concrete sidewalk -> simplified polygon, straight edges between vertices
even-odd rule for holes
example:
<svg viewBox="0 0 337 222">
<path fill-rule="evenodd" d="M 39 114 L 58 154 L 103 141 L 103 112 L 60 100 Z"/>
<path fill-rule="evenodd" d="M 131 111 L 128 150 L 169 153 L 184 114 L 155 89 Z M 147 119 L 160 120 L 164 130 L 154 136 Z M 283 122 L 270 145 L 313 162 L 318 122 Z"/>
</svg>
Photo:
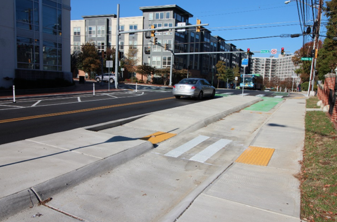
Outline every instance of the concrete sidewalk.
<svg viewBox="0 0 337 222">
<path fill-rule="evenodd" d="M 273 154 L 267 166 L 260 166 L 256 164 L 248 164 L 237 160 L 227 169 L 215 176 L 214 181 L 207 181 L 203 190 L 199 190 L 199 193 L 193 197 L 189 197 L 181 202 L 182 204 L 171 211 L 162 221 L 174 221 L 177 217 L 179 221 L 192 221 L 196 222 L 200 221 L 254 221 L 258 222 L 265 221 L 300 221 L 300 181 L 294 176 L 301 171 L 299 161 L 302 160 L 302 150 L 304 146 L 305 126 L 305 99 L 288 99 L 274 112 L 264 125 L 259 129 L 257 134 L 250 144 L 246 151 L 258 147 L 262 147 L 262 149 L 274 149 Z M 251 155 L 250 160 L 258 158 L 257 156 Z"/>
<path fill-rule="evenodd" d="M 255 103 L 263 99 L 254 97 L 231 96 L 223 98 L 208 100 L 204 102 L 157 112 L 115 128 L 115 134 L 92 131 L 96 128 L 104 128 L 104 126 L 93 126 L 86 129 L 82 128 L 60 133 L 43 136 L 7 144 L 0 146 L 0 220 L 17 213 L 38 203 L 39 199 L 43 201 L 64 190 L 75 186 L 89 179 L 113 169 L 117 166 L 130 160 L 152 149 L 153 145 L 149 141 L 139 139 L 157 131 L 179 134 L 192 132 Z M 108 126 L 115 123 L 107 123 Z"/>
</svg>

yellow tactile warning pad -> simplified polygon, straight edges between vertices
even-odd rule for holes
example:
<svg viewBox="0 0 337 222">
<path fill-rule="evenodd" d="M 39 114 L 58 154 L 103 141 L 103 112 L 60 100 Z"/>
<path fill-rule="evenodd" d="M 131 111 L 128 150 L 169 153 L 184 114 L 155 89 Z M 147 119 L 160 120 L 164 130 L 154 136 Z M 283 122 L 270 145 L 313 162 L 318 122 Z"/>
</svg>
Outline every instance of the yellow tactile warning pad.
<svg viewBox="0 0 337 222">
<path fill-rule="evenodd" d="M 270 148 L 266 148 L 251 146 L 249 146 L 238 158 L 235 162 L 243 163 L 248 164 L 256 165 L 267 166 L 273 154 L 275 149 Z"/>
<path fill-rule="evenodd" d="M 176 135 L 177 134 L 162 132 L 159 131 L 159 132 L 154 133 L 150 135 L 146 136 L 140 139 L 147 140 L 153 144 L 156 144 L 166 140 Z"/>
</svg>

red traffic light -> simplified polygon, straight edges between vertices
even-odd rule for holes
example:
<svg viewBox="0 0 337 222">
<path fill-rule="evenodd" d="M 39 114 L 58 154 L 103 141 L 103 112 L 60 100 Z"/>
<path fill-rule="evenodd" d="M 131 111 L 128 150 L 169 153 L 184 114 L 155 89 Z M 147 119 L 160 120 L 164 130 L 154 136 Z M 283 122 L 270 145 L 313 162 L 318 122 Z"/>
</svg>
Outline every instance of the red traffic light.
<svg viewBox="0 0 337 222">
<path fill-rule="evenodd" d="M 284 47 L 282 47 L 281 49 L 281 53 L 283 56 L 284 52 Z"/>
<path fill-rule="evenodd" d="M 247 53 L 250 53 L 250 48 L 247 48 Z"/>
</svg>

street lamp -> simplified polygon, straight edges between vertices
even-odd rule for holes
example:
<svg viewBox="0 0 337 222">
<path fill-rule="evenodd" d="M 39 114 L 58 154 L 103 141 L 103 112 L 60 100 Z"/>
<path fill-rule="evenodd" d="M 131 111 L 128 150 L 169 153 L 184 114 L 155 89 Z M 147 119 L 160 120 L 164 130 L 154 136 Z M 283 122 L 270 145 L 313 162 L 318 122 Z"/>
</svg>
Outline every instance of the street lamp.
<svg viewBox="0 0 337 222">
<path fill-rule="evenodd" d="M 311 5 L 306 3 L 302 1 L 301 0 L 302 3 L 314 8 L 318 9 L 317 6 Z M 299 1 L 297 0 L 288 0 L 283 3 L 287 4 L 291 3 L 289 2 Z"/>
</svg>

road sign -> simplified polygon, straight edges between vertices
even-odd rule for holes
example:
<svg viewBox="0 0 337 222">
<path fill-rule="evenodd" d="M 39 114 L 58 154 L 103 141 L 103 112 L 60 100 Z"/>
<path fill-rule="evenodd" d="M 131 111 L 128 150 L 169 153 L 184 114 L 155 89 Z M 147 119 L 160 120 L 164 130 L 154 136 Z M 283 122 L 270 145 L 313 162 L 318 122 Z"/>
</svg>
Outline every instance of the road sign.
<svg viewBox="0 0 337 222">
<path fill-rule="evenodd" d="M 179 22 L 178 24 L 177 22 L 177 27 L 184 26 L 186 26 L 186 23 L 184 22 Z M 180 32 L 185 32 L 185 29 L 178 29 L 175 31 Z"/>
<path fill-rule="evenodd" d="M 261 50 L 260 53 L 270 53 L 270 50 Z"/>
<path fill-rule="evenodd" d="M 303 57 L 302 56 L 301 61 L 312 61 L 312 58 L 310 57 Z"/>
<path fill-rule="evenodd" d="M 112 60 L 106 60 L 106 67 L 108 68 L 112 68 L 113 67 L 113 63 Z"/>
<path fill-rule="evenodd" d="M 242 59 L 242 64 L 240 65 L 244 66 L 247 66 L 248 64 L 248 59 Z"/>
<path fill-rule="evenodd" d="M 277 49 L 271 49 L 271 54 L 276 54 L 277 53 Z"/>
</svg>

